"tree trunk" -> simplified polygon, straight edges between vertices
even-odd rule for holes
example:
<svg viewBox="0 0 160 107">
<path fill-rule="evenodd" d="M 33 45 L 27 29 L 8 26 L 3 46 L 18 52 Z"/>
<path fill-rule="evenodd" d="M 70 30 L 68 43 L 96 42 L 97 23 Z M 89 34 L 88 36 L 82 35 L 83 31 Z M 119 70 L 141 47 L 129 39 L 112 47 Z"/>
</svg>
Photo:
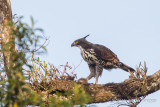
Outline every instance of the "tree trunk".
<svg viewBox="0 0 160 107">
<path fill-rule="evenodd" d="M 11 35 L 12 31 L 12 26 L 8 25 L 10 23 L 11 25 L 12 21 L 12 16 L 11 5 L 10 0 L 0 0 L 0 30 L 1 34 L 0 32 L 1 44 L 1 50 L 3 54 L 4 61 L 4 65 L 6 69 L 9 69 L 10 68 L 10 64 L 9 64 L 11 60 L 10 61 L 11 57 L 11 54 L 14 50 L 15 52 L 15 48 L 14 39 L 15 39 L 13 35 Z"/>
</svg>

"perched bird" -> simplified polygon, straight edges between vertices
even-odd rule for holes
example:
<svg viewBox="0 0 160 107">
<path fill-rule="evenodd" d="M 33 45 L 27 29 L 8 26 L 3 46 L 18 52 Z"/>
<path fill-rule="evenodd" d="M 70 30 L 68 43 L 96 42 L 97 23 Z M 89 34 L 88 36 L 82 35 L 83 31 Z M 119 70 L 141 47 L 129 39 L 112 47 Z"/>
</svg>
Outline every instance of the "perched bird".
<svg viewBox="0 0 160 107">
<path fill-rule="evenodd" d="M 88 64 L 90 70 L 90 74 L 86 79 L 87 81 L 91 79 L 91 78 L 96 76 L 96 79 L 95 84 L 99 83 L 98 82 L 99 75 L 100 76 L 101 76 L 103 69 L 103 68 L 107 70 L 115 68 L 119 68 L 125 70 L 123 71 L 132 72 L 136 71 L 132 68 L 126 65 L 119 61 L 119 60 L 116 54 L 115 54 L 108 48 L 102 45 L 97 44 L 93 44 L 93 43 L 87 41 L 86 38 L 90 35 L 88 35 L 84 37 L 74 41 L 71 45 L 71 47 L 75 46 L 80 48 L 81 51 L 81 55 L 83 58 Z"/>
</svg>

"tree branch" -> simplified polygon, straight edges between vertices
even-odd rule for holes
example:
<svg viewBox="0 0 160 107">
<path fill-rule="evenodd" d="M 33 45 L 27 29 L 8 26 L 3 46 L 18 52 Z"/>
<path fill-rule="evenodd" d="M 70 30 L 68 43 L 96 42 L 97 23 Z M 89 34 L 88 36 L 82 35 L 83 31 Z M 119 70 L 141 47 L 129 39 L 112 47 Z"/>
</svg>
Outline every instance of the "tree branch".
<svg viewBox="0 0 160 107">
<path fill-rule="evenodd" d="M 111 101 L 115 100 L 125 100 L 136 99 L 136 98 L 144 96 L 152 93 L 160 89 L 160 71 L 159 71 L 154 74 L 146 78 L 147 86 L 145 86 L 144 79 L 138 79 L 134 78 L 128 79 L 121 83 L 110 83 L 103 85 L 93 85 L 85 86 L 85 88 L 90 95 L 91 95 L 93 100 L 92 101 L 91 103 L 95 103 Z"/>
<path fill-rule="evenodd" d="M 109 83 L 101 85 L 97 84 L 98 85 L 92 84 L 82 84 L 80 85 L 84 86 L 85 91 L 90 95 L 92 100 L 89 103 L 89 104 L 94 103 L 98 103 L 111 101 L 124 100 L 128 100 L 135 99 L 140 97 L 145 96 L 154 92 L 155 92 L 160 89 L 160 71 L 157 72 L 150 76 L 147 76 L 146 80 L 145 81 L 142 77 L 141 79 L 133 78 L 128 79 L 121 83 Z M 68 80 L 54 80 L 47 84 L 41 84 L 40 88 L 43 93 L 48 90 L 53 90 L 49 93 L 52 94 L 58 92 L 63 93 L 74 88 L 74 81 Z M 32 88 L 34 87 L 34 90 L 38 85 L 39 84 L 34 84 Z M 46 88 L 43 88 L 44 87 Z"/>
</svg>

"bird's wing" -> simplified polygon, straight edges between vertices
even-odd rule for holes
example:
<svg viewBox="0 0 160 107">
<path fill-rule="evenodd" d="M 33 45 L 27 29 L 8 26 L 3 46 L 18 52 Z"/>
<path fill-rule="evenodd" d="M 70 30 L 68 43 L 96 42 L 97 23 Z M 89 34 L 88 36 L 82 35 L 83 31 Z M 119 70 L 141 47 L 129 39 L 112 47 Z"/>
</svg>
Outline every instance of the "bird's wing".
<svg viewBox="0 0 160 107">
<path fill-rule="evenodd" d="M 119 60 L 116 54 L 114 54 L 111 50 L 104 46 L 96 44 L 94 44 L 93 47 L 93 49 L 96 55 L 97 56 L 103 59 L 108 61 L 119 62 Z"/>
</svg>

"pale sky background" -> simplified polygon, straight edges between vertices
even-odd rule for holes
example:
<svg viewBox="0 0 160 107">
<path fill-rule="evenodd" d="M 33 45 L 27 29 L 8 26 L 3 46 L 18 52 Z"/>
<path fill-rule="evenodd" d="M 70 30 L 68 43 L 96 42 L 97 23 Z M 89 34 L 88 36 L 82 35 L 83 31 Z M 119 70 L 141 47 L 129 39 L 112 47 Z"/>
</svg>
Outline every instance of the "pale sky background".
<svg viewBox="0 0 160 107">
<path fill-rule="evenodd" d="M 85 36 L 85 35 L 90 34 L 90 36 L 86 39 L 91 42 L 104 45 L 109 48 L 115 53 L 116 53 L 120 60 L 126 64 L 134 68 L 138 66 L 140 62 L 146 61 L 148 69 L 148 76 L 154 73 L 160 69 L 160 9 L 160 0 L 11 0 L 12 6 L 12 10 L 13 14 L 17 14 L 19 16 L 24 15 L 24 22 L 30 23 L 30 16 L 33 16 L 37 23 L 37 27 L 43 28 L 46 36 L 50 36 L 50 44 L 47 46 L 48 52 L 46 55 L 41 56 L 41 59 L 54 64 L 55 66 L 64 65 L 67 61 L 73 67 L 78 65 L 81 62 L 82 58 L 80 54 L 80 50 L 77 48 L 71 48 L 71 43 L 75 40 Z M 129 73 L 119 69 L 114 69 L 110 71 L 104 70 L 102 75 L 99 79 L 99 84 L 103 84 L 111 82 L 122 82 L 129 77 Z M 144 101 L 137 106 L 139 107 L 158 107 L 160 103 L 160 91 L 159 91 L 147 96 Z M 86 62 L 83 60 L 80 66 L 76 70 L 77 75 L 78 79 L 82 77 L 87 77 L 90 72 Z M 100 107 L 114 107 L 110 105 L 114 103 L 103 103 L 99 104 L 94 104 Z M 92 83 L 95 82 L 95 79 L 92 79 L 88 82 Z"/>
</svg>

